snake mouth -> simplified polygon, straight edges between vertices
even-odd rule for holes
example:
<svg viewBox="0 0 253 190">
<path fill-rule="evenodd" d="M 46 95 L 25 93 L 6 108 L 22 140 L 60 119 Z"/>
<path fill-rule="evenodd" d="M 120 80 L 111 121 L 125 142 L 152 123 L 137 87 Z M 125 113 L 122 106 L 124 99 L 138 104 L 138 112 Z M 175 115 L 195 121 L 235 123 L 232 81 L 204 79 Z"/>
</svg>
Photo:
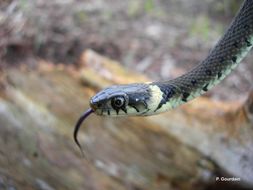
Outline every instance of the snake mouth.
<svg viewBox="0 0 253 190">
<path fill-rule="evenodd" d="M 92 98 L 90 101 L 90 107 L 93 111 L 94 112 L 99 115 L 101 115 L 100 112 L 102 113 L 104 109 L 105 111 L 107 109 L 102 102 L 98 101 L 94 101 Z"/>
<path fill-rule="evenodd" d="M 93 111 L 96 112 L 96 111 L 99 107 L 99 105 L 93 101 L 91 99 L 90 102 L 90 106 Z"/>
<path fill-rule="evenodd" d="M 102 109 L 98 109 L 94 110 L 94 113 L 100 116 L 109 116 L 113 115 L 113 111 L 115 111 L 113 109 L 105 108 L 100 108 Z"/>
<path fill-rule="evenodd" d="M 99 102 L 97 102 L 92 99 L 90 101 L 90 105 L 91 111 L 92 109 L 94 113 L 100 116 L 108 116 L 112 115 L 112 112 L 115 111 L 106 104 L 106 103 L 98 101 Z"/>
<path fill-rule="evenodd" d="M 104 113 L 109 112 L 110 112 L 110 110 L 106 108 L 103 108 L 102 105 L 95 104 L 91 102 L 90 103 L 90 107 L 93 112 L 98 115 L 104 115 Z"/>
</svg>

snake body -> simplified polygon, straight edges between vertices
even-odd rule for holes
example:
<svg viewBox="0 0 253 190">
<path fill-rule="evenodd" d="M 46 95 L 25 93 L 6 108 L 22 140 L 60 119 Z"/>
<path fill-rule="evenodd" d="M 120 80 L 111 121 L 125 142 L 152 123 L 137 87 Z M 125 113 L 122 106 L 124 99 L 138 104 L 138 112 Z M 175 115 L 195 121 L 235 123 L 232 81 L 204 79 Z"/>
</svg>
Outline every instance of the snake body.
<svg viewBox="0 0 253 190">
<path fill-rule="evenodd" d="M 75 127 L 74 134 L 74 138 L 77 145 L 81 148 L 77 138 L 77 134 L 83 120 L 89 116 L 93 112 L 98 115 L 107 116 L 145 116 L 152 115 L 167 111 L 191 100 L 203 94 L 221 81 L 237 66 L 250 50 L 253 44 L 253 0 L 245 0 L 241 7 L 223 36 L 210 52 L 208 56 L 204 60 L 191 70 L 183 75 L 171 80 L 146 83 L 139 83 L 123 85 L 113 85 L 99 92 L 90 99 L 90 108 L 79 119 Z"/>
<path fill-rule="evenodd" d="M 245 0 L 240 9 L 223 36 L 218 42 L 205 59 L 190 71 L 181 76 L 171 80 L 147 83 L 139 83 L 124 85 L 115 85 L 107 88 L 96 94 L 90 101 L 90 106 L 97 115 L 116 116 L 137 116 L 152 115 L 167 111 L 191 100 L 201 95 L 210 89 L 224 79 L 241 61 L 250 50 L 253 43 L 253 0 Z"/>
</svg>

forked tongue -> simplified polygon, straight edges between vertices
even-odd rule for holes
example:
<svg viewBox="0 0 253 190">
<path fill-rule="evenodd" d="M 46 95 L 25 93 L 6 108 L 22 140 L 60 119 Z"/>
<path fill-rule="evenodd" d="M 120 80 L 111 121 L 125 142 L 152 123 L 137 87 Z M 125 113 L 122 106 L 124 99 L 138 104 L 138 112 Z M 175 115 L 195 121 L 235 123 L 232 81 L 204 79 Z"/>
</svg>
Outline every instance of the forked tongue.
<svg viewBox="0 0 253 190">
<path fill-rule="evenodd" d="M 95 112 L 90 108 L 85 112 L 83 113 L 77 122 L 75 126 L 73 135 L 74 139 L 75 142 L 81 151 L 81 152 L 84 158 L 85 157 L 86 157 L 84 152 L 79 142 L 77 137 L 79 129 L 81 126 L 81 125 L 86 118 L 92 113 Z"/>
</svg>

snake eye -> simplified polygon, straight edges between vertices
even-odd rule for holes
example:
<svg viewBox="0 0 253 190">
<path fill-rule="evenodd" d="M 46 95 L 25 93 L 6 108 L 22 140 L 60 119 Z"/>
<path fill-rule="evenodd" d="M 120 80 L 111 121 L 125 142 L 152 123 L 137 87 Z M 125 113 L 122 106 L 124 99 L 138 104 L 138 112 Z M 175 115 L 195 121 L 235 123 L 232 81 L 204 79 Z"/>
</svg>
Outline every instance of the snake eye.
<svg viewBox="0 0 253 190">
<path fill-rule="evenodd" d="M 124 97 L 114 97 L 111 102 L 112 106 L 118 108 L 120 108 L 124 105 L 125 101 Z"/>
</svg>

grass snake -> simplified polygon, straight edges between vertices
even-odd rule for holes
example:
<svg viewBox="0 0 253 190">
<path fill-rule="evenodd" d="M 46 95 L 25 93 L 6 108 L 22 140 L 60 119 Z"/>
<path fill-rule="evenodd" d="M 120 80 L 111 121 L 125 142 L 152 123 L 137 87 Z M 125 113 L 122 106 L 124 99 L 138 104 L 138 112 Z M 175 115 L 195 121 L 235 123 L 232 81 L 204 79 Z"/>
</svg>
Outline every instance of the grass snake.
<svg viewBox="0 0 253 190">
<path fill-rule="evenodd" d="M 190 71 L 174 79 L 170 80 L 156 82 L 128 84 L 124 85 L 114 85 L 104 89 L 90 99 L 90 108 L 79 119 L 75 127 L 74 134 L 74 140 L 80 148 L 80 145 L 77 139 L 77 133 L 84 119 L 88 117 L 92 112 L 102 116 L 147 116 L 156 114 L 167 111 L 191 100 L 201 95 L 206 92 L 221 81 L 237 66 L 250 50 L 253 44 L 253 0 L 245 0 L 241 7 L 223 36 L 212 49 L 207 57 Z"/>
</svg>

